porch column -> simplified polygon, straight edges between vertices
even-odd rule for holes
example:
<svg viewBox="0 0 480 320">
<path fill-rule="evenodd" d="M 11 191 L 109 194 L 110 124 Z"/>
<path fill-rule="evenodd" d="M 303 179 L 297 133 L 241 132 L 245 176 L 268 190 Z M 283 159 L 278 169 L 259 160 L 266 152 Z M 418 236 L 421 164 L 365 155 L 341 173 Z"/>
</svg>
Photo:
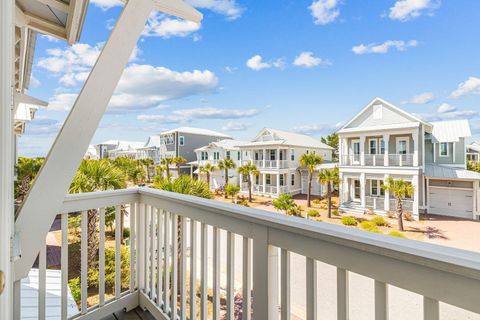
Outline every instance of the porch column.
<svg viewBox="0 0 480 320">
<path fill-rule="evenodd" d="M 265 193 L 266 191 L 266 174 L 264 173 L 262 174 L 262 178 L 263 188 L 262 193 Z"/>
<path fill-rule="evenodd" d="M 339 143 L 338 160 L 340 165 L 344 165 L 344 160 L 343 160 L 345 152 L 345 139 L 341 137 L 339 137 Z"/>
<path fill-rule="evenodd" d="M 360 176 L 360 181 L 361 195 L 360 193 L 361 201 L 361 206 L 364 207 L 366 206 L 366 177 L 365 173 L 361 173 Z"/>
<path fill-rule="evenodd" d="M 386 190 L 385 193 L 384 205 L 384 209 L 386 212 L 390 211 L 390 192 Z M 389 180 L 390 175 L 389 174 L 385 174 L 384 178 L 384 182 L 385 184 L 388 178 Z"/>
<path fill-rule="evenodd" d="M 412 135 L 413 139 L 414 148 L 413 157 L 413 166 L 418 167 L 419 163 L 419 151 L 418 153 L 419 145 L 419 128 L 415 129 Z"/>
<path fill-rule="evenodd" d="M 21 258 L 15 262 L 15 279 L 26 277 L 41 247 L 45 245 L 45 238 L 57 214 L 58 214 L 75 173 L 94 134 L 111 98 L 148 19 L 148 18 L 157 5 L 162 11 L 172 13 L 178 16 L 187 15 L 191 17 L 196 17 L 196 23 L 201 19 L 201 15 L 191 7 L 181 2 L 170 1 L 161 4 L 152 0 L 127 1 L 116 24 L 102 50 L 94 66 L 76 100 L 39 173 L 21 209 L 15 224 L 15 229 L 19 234 L 19 239 L 22 250 Z M 44 197 L 47 190 L 49 197 Z"/>
<path fill-rule="evenodd" d="M 263 149 L 262 152 L 263 152 L 262 155 L 262 167 L 265 168 L 266 156 L 266 149 Z"/>
<path fill-rule="evenodd" d="M 2 15 L 0 22 L 0 61 L 0 119 L 1 123 L 0 130 L 0 237 L 0 272 L 4 273 L 6 283 L 5 284 L 4 292 L 0 295 L 0 319 L 13 319 L 13 273 L 11 259 L 10 239 L 13 235 L 14 226 L 13 189 L 14 149 L 13 143 L 14 139 L 13 130 L 13 107 L 12 103 L 13 99 L 13 77 L 14 73 L 13 69 L 14 31 L 14 19 L 15 1 L 11 0 L 5 0 L 0 2 L 0 11 Z"/>
<path fill-rule="evenodd" d="M 384 166 L 389 166 L 389 145 L 390 135 L 388 134 L 384 134 L 383 137 L 383 139 L 385 146 L 384 162 Z"/>
<path fill-rule="evenodd" d="M 418 175 L 414 175 L 412 179 L 412 184 L 414 188 L 413 207 L 413 215 L 418 221 L 419 217 L 419 185 L 420 187 L 419 181 L 419 177 Z"/>
<path fill-rule="evenodd" d="M 360 162 L 363 167 L 365 164 L 365 143 L 366 137 L 364 136 L 360 136 Z"/>
<path fill-rule="evenodd" d="M 339 189 L 339 206 L 341 206 L 344 202 L 345 194 L 345 189 L 344 176 L 342 172 L 340 172 L 339 175 L 340 186 Z"/>
<path fill-rule="evenodd" d="M 277 187 L 277 195 L 280 195 L 280 174 L 281 176 L 280 172 L 278 175 L 277 173 L 277 179 L 276 183 Z"/>
<path fill-rule="evenodd" d="M 280 150 L 281 149 L 277 148 L 276 153 L 276 166 L 279 170 L 280 166 Z"/>
</svg>

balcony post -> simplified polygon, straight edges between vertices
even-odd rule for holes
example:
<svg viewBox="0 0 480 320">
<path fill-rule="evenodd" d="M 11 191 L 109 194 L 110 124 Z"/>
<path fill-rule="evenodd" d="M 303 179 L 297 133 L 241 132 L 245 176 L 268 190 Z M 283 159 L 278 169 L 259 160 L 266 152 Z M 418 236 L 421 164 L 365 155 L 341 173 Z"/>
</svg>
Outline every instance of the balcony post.
<svg viewBox="0 0 480 320">
<path fill-rule="evenodd" d="M 266 149 L 263 149 L 262 158 L 262 167 L 265 168 L 266 162 Z"/>
<path fill-rule="evenodd" d="M 384 209 L 386 212 L 390 211 L 390 195 L 389 191 L 386 190 L 385 193 L 384 205 Z M 385 184 L 388 178 L 389 180 L 390 175 L 389 174 L 385 174 L 384 178 L 384 182 Z"/>
<path fill-rule="evenodd" d="M 419 163 L 419 151 L 418 153 L 419 145 L 419 128 L 416 128 L 412 134 L 414 147 L 413 158 L 413 165 L 414 167 L 418 167 Z"/>
<path fill-rule="evenodd" d="M 345 185 L 344 180 L 344 176 L 342 172 L 340 172 L 339 175 L 340 186 L 339 199 L 339 206 L 341 206 L 342 205 L 344 201 Z"/>
<path fill-rule="evenodd" d="M 262 193 L 266 193 L 266 175 L 264 172 L 262 175 L 262 180 L 263 188 Z"/>
<path fill-rule="evenodd" d="M 277 195 L 280 195 L 280 177 L 281 173 L 280 173 L 278 174 L 277 175 L 277 179 L 276 183 L 277 187 L 277 192 L 276 190 Z"/>
<path fill-rule="evenodd" d="M 366 138 L 365 136 L 361 136 L 360 139 L 360 162 L 363 167 L 365 164 L 365 142 Z"/>
<path fill-rule="evenodd" d="M 361 205 L 364 209 L 366 206 L 366 177 L 365 173 L 361 173 L 360 175 L 360 179 L 361 197 Z"/>
<path fill-rule="evenodd" d="M 414 175 L 412 180 L 412 184 L 414 188 L 413 204 L 412 211 L 413 216 L 418 220 L 419 216 L 419 175 Z"/>
<path fill-rule="evenodd" d="M 389 166 L 389 145 L 390 135 L 388 134 L 384 134 L 383 136 L 384 146 L 385 144 L 384 162 L 384 166 Z"/>
<path fill-rule="evenodd" d="M 277 148 L 276 153 L 276 165 L 277 169 L 280 169 L 280 150 L 281 149 Z"/>
</svg>

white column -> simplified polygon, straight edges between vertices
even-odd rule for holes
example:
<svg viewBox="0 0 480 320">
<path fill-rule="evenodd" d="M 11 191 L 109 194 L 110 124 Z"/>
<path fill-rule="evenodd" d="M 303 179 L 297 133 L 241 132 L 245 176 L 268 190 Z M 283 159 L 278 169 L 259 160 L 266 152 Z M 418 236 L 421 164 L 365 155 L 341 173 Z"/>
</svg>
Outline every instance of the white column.
<svg viewBox="0 0 480 320">
<path fill-rule="evenodd" d="M 280 174 L 281 176 L 280 172 L 278 175 L 277 173 L 277 179 L 276 183 L 277 187 L 277 195 L 280 195 Z"/>
<path fill-rule="evenodd" d="M 344 202 L 345 194 L 344 196 L 345 191 L 344 176 L 342 172 L 340 172 L 339 175 L 340 186 L 339 197 L 339 206 L 341 206 Z"/>
<path fill-rule="evenodd" d="M 262 167 L 265 168 L 266 156 L 266 149 L 263 149 L 262 158 Z"/>
<path fill-rule="evenodd" d="M 419 150 L 418 152 L 419 146 L 419 128 L 415 129 L 412 135 L 413 139 L 414 148 L 413 159 L 413 166 L 418 167 L 419 163 Z"/>
<path fill-rule="evenodd" d="M 366 138 L 365 136 L 361 136 L 360 139 L 360 162 L 363 167 L 365 164 L 365 142 Z"/>
<path fill-rule="evenodd" d="M 279 170 L 280 166 L 280 150 L 281 149 L 277 148 L 276 153 L 276 166 Z"/>
<path fill-rule="evenodd" d="M 384 162 L 384 166 L 389 166 L 389 145 L 390 135 L 388 134 L 384 134 L 383 137 L 383 139 L 385 146 Z"/>
<path fill-rule="evenodd" d="M 414 175 L 412 180 L 412 184 L 414 188 L 413 211 L 412 209 L 414 218 L 418 220 L 419 216 L 419 177 L 418 175 Z"/>
<path fill-rule="evenodd" d="M 133 50 L 149 16 L 154 9 L 155 3 L 151 0 L 138 0 L 127 2 L 119 18 L 73 106 L 42 167 L 22 207 L 15 224 L 15 229 L 19 234 L 22 251 L 21 259 L 15 261 L 15 278 L 20 279 L 27 275 L 39 251 L 41 246 L 45 244 L 45 237 L 61 207 L 74 175 L 95 132 L 126 66 Z M 48 198 L 44 195 L 48 189 Z"/>
<path fill-rule="evenodd" d="M 279 282 L 280 284 L 280 274 L 279 270 L 280 264 L 279 254 L 280 248 L 272 246 L 268 246 L 268 298 L 269 314 L 268 319 L 273 320 L 278 318 L 278 311 L 280 291 Z"/>
<path fill-rule="evenodd" d="M 5 0 L 0 2 L 0 10 L 1 14 L 0 25 L 0 117 L 1 124 L 0 129 L 0 236 L 0 272 L 4 273 L 6 281 L 4 292 L 0 296 L 0 319 L 13 319 L 13 273 L 11 260 L 10 239 L 13 235 L 13 219 L 14 215 L 13 204 L 13 170 L 14 166 L 13 159 L 13 120 L 12 103 L 13 99 L 12 95 L 13 71 L 13 57 L 14 43 L 13 45 L 14 12 L 15 4 L 13 0 Z"/>
<path fill-rule="evenodd" d="M 360 176 L 361 197 L 361 206 L 364 207 L 366 206 L 366 177 L 365 173 L 361 173 Z"/>
<path fill-rule="evenodd" d="M 386 190 L 385 193 L 384 205 L 384 209 L 385 211 L 389 211 L 390 209 L 390 192 Z M 389 174 L 385 174 L 384 178 L 384 182 L 385 184 L 387 180 L 390 176 Z"/>
<path fill-rule="evenodd" d="M 338 150 L 339 163 L 340 165 L 344 165 L 345 163 L 344 158 L 343 160 L 345 153 L 346 155 L 345 142 L 345 138 L 340 137 L 339 140 L 339 152 Z"/>
<path fill-rule="evenodd" d="M 263 183 L 262 181 L 263 185 L 263 191 L 261 192 L 265 193 L 266 191 L 266 175 L 264 172 L 262 175 Z"/>
<path fill-rule="evenodd" d="M 437 143 L 433 143 L 433 163 L 436 163 L 436 155 L 437 157 L 436 147 Z"/>
</svg>

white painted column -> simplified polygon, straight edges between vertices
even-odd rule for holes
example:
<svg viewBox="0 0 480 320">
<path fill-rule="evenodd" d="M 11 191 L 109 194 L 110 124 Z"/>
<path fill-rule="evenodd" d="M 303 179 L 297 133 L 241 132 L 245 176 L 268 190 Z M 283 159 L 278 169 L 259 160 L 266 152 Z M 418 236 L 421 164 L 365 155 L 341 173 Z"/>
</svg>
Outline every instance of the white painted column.
<svg viewBox="0 0 480 320">
<path fill-rule="evenodd" d="M 274 320 L 278 319 L 279 294 L 280 290 L 279 286 L 280 280 L 280 274 L 279 270 L 280 264 L 279 254 L 280 248 L 272 246 L 268 246 L 268 305 L 270 310 L 268 319 Z"/>
<path fill-rule="evenodd" d="M 436 163 L 436 155 L 437 157 L 436 147 L 437 143 L 433 143 L 433 163 Z"/>
<path fill-rule="evenodd" d="M 266 156 L 266 149 L 263 149 L 262 152 L 262 167 L 265 168 Z"/>
<path fill-rule="evenodd" d="M 276 153 L 276 166 L 279 170 L 280 168 L 280 150 L 281 149 L 277 148 Z"/>
<path fill-rule="evenodd" d="M 344 155 L 347 154 L 345 146 L 346 139 L 344 138 L 339 138 L 339 161 L 340 165 L 344 165 L 346 164 L 345 162 Z"/>
<path fill-rule="evenodd" d="M 413 139 L 414 148 L 413 159 L 413 165 L 414 167 L 418 167 L 419 163 L 419 128 L 415 129 L 412 135 Z"/>
<path fill-rule="evenodd" d="M 389 166 L 389 144 L 390 136 L 389 134 L 385 134 L 384 133 L 383 138 L 385 145 L 384 163 L 384 166 Z"/>
<path fill-rule="evenodd" d="M 14 215 L 13 202 L 13 179 L 14 157 L 13 114 L 12 110 L 13 106 L 13 89 L 12 91 L 13 79 L 14 21 L 14 12 L 15 4 L 13 0 L 2 0 L 0 4 L 1 17 L 0 22 L 0 117 L 1 124 L 0 129 L 0 242 L 0 272 L 4 273 L 6 282 L 4 290 L 0 297 L 0 319 L 13 319 L 13 272 L 11 260 L 10 240 L 13 235 L 13 219 Z M 17 305 L 20 301 L 16 301 Z"/>
<path fill-rule="evenodd" d="M 361 136 L 360 139 L 360 162 L 363 167 L 365 164 L 365 144 L 366 138 L 365 136 Z"/>
<path fill-rule="evenodd" d="M 360 175 L 360 179 L 361 195 L 361 206 L 364 207 L 366 206 L 366 177 L 365 173 L 361 173 Z"/>
<path fill-rule="evenodd" d="M 345 191 L 344 176 L 342 172 L 339 172 L 340 189 L 339 194 L 339 206 L 341 206 L 344 202 L 345 195 Z"/>
<path fill-rule="evenodd" d="M 277 182 L 276 180 L 277 192 L 276 191 L 277 195 L 280 195 L 280 177 L 281 173 L 280 173 L 278 174 L 277 175 Z"/>
<path fill-rule="evenodd" d="M 386 190 L 385 192 L 384 207 L 384 208 L 387 213 L 390 209 L 390 192 Z M 385 174 L 384 177 L 384 182 L 385 184 L 387 180 L 390 176 L 389 174 Z"/>
<path fill-rule="evenodd" d="M 263 188 L 262 193 L 266 193 L 266 175 L 264 172 L 262 175 L 263 182 L 262 180 L 263 186 Z"/>
<path fill-rule="evenodd" d="M 76 100 L 39 173 L 25 201 L 15 224 L 16 229 L 19 233 L 22 250 L 22 257 L 15 262 L 15 279 L 26 277 L 34 261 L 56 215 L 58 214 L 73 177 L 95 132 L 126 66 L 133 50 L 155 5 L 152 0 L 137 0 L 127 2 L 119 18 L 82 89 Z M 48 197 L 44 196 L 48 189 Z"/>
<path fill-rule="evenodd" d="M 419 177 L 418 175 L 414 175 L 412 180 L 412 184 L 414 188 L 413 210 L 413 215 L 418 221 L 419 215 Z"/>
</svg>

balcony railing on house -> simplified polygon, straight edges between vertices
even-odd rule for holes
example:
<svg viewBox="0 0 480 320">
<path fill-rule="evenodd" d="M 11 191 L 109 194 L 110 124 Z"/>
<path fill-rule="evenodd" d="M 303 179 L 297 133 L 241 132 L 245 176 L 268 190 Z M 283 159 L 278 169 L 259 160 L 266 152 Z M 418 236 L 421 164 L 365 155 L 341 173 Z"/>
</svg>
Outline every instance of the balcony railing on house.
<svg viewBox="0 0 480 320">
<path fill-rule="evenodd" d="M 386 156 L 382 154 L 364 154 L 364 160 L 362 163 L 362 158 L 360 154 L 350 154 L 348 155 L 342 155 L 340 161 L 341 159 L 341 165 L 346 166 L 358 166 L 364 163 L 365 166 L 382 166 L 405 167 L 410 167 L 414 165 L 414 154 L 387 154 L 388 162 L 386 162 Z"/>
<path fill-rule="evenodd" d="M 319 290 L 326 290 L 317 281 L 317 268 L 326 263 L 336 271 L 327 275 L 336 285 L 330 297 L 336 297 L 336 306 L 332 306 L 337 319 L 347 320 L 350 314 L 349 301 L 360 299 L 365 293 L 350 289 L 350 275 L 360 275 L 371 279 L 374 301 L 372 305 L 372 319 L 387 319 L 392 306 L 399 300 L 389 298 L 389 289 L 400 288 L 423 296 L 423 319 L 440 319 L 440 302 L 479 314 L 480 270 L 480 254 L 404 239 L 400 239 L 339 226 L 208 200 L 146 188 L 133 188 L 124 190 L 70 195 L 66 196 L 61 212 L 61 283 L 62 293 L 60 309 L 63 320 L 67 318 L 67 301 L 69 266 L 69 247 L 68 217 L 80 213 L 80 274 L 80 312 L 74 319 L 100 319 L 119 309 L 130 310 L 139 306 L 147 310 L 157 319 L 237 319 L 240 309 L 243 319 L 288 319 L 297 311 L 291 300 L 292 288 L 299 286 L 305 297 L 304 319 L 314 319 L 325 310 L 317 309 Z M 99 229 L 98 301 L 88 306 L 88 219 L 93 215 L 97 217 Z M 115 207 L 115 265 L 114 272 L 115 284 L 112 297 L 105 296 L 105 213 Z M 127 210 L 130 225 L 128 288 L 122 290 L 120 246 L 120 215 Z M 45 319 L 45 300 L 46 249 L 40 250 L 38 310 L 39 319 Z M 291 262 L 299 256 L 306 266 L 303 271 Z M 301 274 L 305 277 L 301 283 L 291 281 L 291 277 Z M 17 291 L 15 303 L 18 312 L 21 293 Z"/>
<path fill-rule="evenodd" d="M 385 210 L 385 198 L 380 196 L 367 196 L 365 197 L 366 201 L 366 207 L 369 208 L 376 210 L 382 211 Z"/>
<path fill-rule="evenodd" d="M 288 168 L 289 162 L 288 160 L 253 160 L 252 163 L 259 169 L 279 169 Z"/>
</svg>

